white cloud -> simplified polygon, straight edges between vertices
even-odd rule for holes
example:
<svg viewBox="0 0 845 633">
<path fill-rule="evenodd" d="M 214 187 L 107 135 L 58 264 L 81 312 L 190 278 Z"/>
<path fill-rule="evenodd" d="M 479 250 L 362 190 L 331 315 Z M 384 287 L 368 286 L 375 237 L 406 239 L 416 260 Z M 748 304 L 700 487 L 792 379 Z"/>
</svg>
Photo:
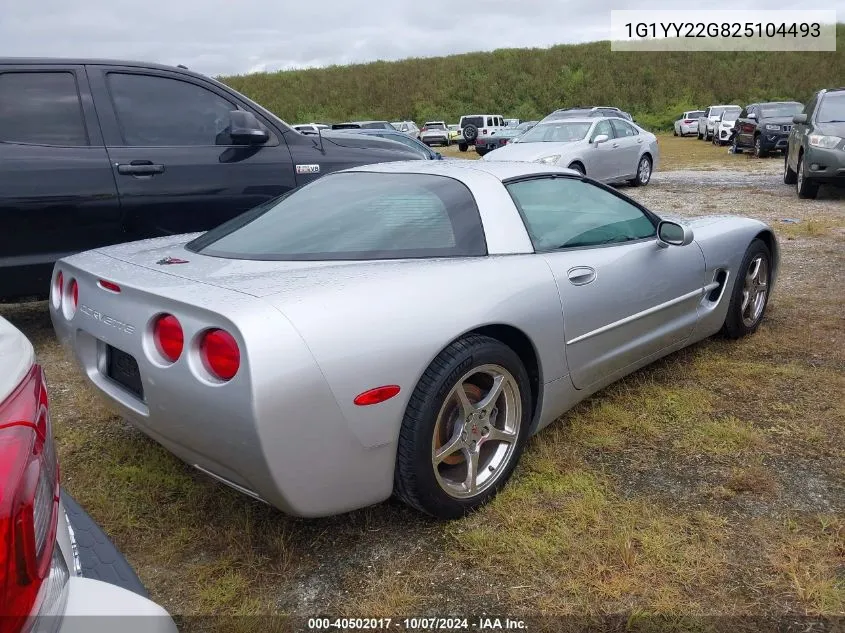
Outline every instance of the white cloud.
<svg viewBox="0 0 845 633">
<path fill-rule="evenodd" d="M 539 47 L 609 38 L 610 9 L 634 9 L 633 0 L 563 0 L 429 0 L 425 3 L 406 0 L 325 0 L 319 3 L 293 3 L 276 0 L 177 0 L 146 5 L 135 0 L 29 0 L 0 0 L 0 48 L 4 55 L 44 57 L 94 57 L 126 59 L 184 65 L 210 75 L 228 74 L 440 55 L 506 47 Z M 765 9 L 793 8 L 792 0 L 767 0 Z M 657 0 L 649 3 L 649 9 L 674 8 L 678 4 L 670 0 Z M 709 9 L 736 7 L 732 0 L 712 0 Z M 835 0 L 827 6 L 845 16 L 845 0 Z"/>
</svg>

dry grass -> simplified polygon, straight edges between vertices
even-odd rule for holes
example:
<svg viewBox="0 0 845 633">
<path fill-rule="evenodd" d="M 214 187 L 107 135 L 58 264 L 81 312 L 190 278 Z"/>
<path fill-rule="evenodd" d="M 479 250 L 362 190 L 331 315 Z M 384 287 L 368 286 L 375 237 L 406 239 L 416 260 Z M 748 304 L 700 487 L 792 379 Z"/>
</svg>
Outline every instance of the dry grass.
<svg viewBox="0 0 845 633">
<path fill-rule="evenodd" d="M 845 217 L 835 202 L 809 204 L 801 223 L 774 226 L 783 240 L 783 271 L 765 322 L 756 335 L 734 343 L 716 338 L 669 357 L 594 396 L 532 439 L 512 482 L 490 506 L 464 520 L 448 524 L 435 523 L 393 502 L 319 522 L 291 519 L 193 472 L 105 409 L 83 383 L 54 340 L 44 304 L 2 306 L 0 312 L 29 334 L 48 373 L 64 484 L 113 537 L 157 599 L 174 613 L 380 615 L 497 613 L 519 615 L 616 614 L 640 624 L 662 615 L 671 629 L 681 618 L 705 615 L 845 615 L 843 515 L 845 510 L 845 321 L 842 317 L 842 290 L 845 286 Z M 747 160 L 695 140 L 660 136 L 664 163 L 704 168 L 723 158 L 740 165 Z M 685 207 L 694 195 L 652 186 L 635 192 Z M 244 618 L 230 621 L 219 630 L 250 630 L 253 626 Z M 732 196 L 735 192 L 709 191 L 709 199 Z"/>
</svg>

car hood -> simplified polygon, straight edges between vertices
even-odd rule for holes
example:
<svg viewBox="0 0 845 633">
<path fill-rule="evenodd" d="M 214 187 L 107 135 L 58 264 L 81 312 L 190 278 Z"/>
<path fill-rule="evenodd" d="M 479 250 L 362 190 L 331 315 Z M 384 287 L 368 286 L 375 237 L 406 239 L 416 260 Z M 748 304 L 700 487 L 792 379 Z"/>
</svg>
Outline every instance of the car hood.
<svg viewBox="0 0 845 633">
<path fill-rule="evenodd" d="M 835 123 L 820 123 L 815 126 L 813 133 L 824 135 L 836 136 L 845 138 L 845 122 L 839 122 Z"/>
<path fill-rule="evenodd" d="M 792 116 L 788 116 L 784 117 L 765 117 L 758 120 L 762 124 L 779 124 L 777 125 L 792 124 Z"/>
<path fill-rule="evenodd" d="M 397 141 L 379 137 L 375 135 L 355 133 L 354 131 L 349 131 L 345 132 L 323 132 L 321 135 L 324 143 L 328 145 L 334 145 L 349 148 L 365 148 L 383 150 L 406 155 L 411 159 L 420 159 L 419 154 Z M 316 139 L 316 135 L 309 135 L 309 138 Z M 402 160 L 405 158 L 395 158 L 395 160 Z"/>
<path fill-rule="evenodd" d="M 575 152 L 587 143 L 583 140 L 572 142 L 522 142 L 514 144 L 508 144 L 485 155 L 482 160 L 501 160 L 534 161 L 550 155 L 566 155 Z"/>
</svg>

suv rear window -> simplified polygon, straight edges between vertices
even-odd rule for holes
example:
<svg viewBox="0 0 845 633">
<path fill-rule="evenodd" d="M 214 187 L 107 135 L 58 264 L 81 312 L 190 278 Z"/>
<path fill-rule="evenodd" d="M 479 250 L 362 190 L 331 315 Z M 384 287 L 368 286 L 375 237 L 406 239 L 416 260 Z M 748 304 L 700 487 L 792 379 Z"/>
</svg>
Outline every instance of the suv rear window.
<svg viewBox="0 0 845 633">
<path fill-rule="evenodd" d="M 464 117 L 461 122 L 461 127 L 466 127 L 470 125 L 477 127 L 484 127 L 484 118 L 480 116 L 471 116 L 467 117 Z"/>
<path fill-rule="evenodd" d="M 0 140 L 5 142 L 65 146 L 88 146 L 88 138 L 74 74 L 70 72 L 9 72 L 0 74 Z"/>
<path fill-rule="evenodd" d="M 327 175 L 301 188 L 260 206 L 206 233 L 189 244 L 188 249 L 207 255 L 237 259 L 273 260 L 358 260 L 480 256 L 486 254 L 486 244 L 477 206 L 469 189 L 457 180 L 440 175 L 352 172 Z"/>
</svg>

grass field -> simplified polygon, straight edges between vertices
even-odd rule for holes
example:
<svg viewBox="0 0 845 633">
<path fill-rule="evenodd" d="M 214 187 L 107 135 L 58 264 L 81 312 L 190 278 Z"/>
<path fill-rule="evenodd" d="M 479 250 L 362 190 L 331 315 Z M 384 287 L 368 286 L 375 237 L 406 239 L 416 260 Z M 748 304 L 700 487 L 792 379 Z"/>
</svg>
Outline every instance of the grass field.
<svg viewBox="0 0 845 633">
<path fill-rule="evenodd" d="M 660 136 L 663 166 L 650 187 L 624 190 L 653 206 L 681 214 L 738 212 L 771 221 L 784 247 L 782 273 L 763 325 L 754 336 L 734 343 L 715 338 L 673 355 L 599 393 L 531 440 L 513 480 L 493 503 L 470 518 L 446 524 L 427 519 L 393 501 L 339 517 L 320 520 L 295 520 L 218 484 L 181 463 L 103 407 L 55 342 L 45 303 L 0 306 L 0 311 L 32 339 L 47 370 L 64 485 L 104 527 L 135 567 L 155 598 L 175 614 L 319 614 L 381 616 L 432 614 L 592 615 L 621 614 L 633 623 L 660 614 L 671 624 L 684 617 L 749 614 L 762 616 L 845 615 L 845 321 L 842 314 L 845 279 L 845 206 L 838 197 L 801 202 L 779 182 L 780 159 L 754 160 L 696 140 Z M 729 188 L 694 183 L 715 171 L 759 174 L 760 184 Z M 686 186 L 665 169 L 694 168 Z"/>
</svg>

